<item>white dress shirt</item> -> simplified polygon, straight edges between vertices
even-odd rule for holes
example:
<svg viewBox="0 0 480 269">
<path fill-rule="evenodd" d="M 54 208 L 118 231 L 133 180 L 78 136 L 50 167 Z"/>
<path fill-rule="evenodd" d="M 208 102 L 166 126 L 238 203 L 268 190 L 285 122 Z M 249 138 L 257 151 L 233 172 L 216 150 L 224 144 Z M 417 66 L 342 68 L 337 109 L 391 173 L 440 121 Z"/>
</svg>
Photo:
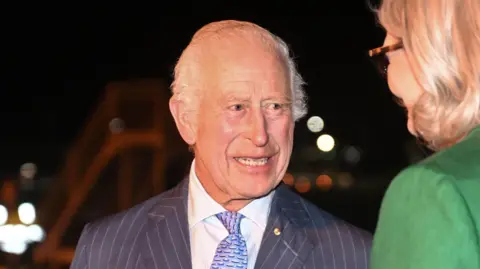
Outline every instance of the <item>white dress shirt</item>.
<svg viewBox="0 0 480 269">
<path fill-rule="evenodd" d="M 218 244 L 226 237 L 228 236 L 228 232 L 221 222 L 215 215 L 227 210 L 211 198 L 205 190 L 196 175 L 195 170 L 195 159 L 191 166 L 189 178 L 188 205 L 188 220 L 190 235 L 192 265 L 192 269 L 210 269 Z M 238 212 L 245 216 L 240 225 L 241 232 L 246 241 L 248 257 L 248 269 L 253 269 L 267 223 L 273 192 L 268 195 L 253 201 Z"/>
</svg>

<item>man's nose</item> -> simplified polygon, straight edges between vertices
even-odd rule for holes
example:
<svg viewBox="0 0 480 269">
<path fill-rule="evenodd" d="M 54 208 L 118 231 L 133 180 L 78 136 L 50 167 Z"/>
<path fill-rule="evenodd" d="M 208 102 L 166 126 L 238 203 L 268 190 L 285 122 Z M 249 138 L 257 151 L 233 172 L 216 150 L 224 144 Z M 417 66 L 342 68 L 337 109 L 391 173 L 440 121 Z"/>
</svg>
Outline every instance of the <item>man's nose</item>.
<svg viewBox="0 0 480 269">
<path fill-rule="evenodd" d="M 267 123 L 263 114 L 263 113 L 259 112 L 255 112 L 251 117 L 250 128 L 249 137 L 254 144 L 258 147 L 260 147 L 265 146 L 268 142 Z"/>
</svg>

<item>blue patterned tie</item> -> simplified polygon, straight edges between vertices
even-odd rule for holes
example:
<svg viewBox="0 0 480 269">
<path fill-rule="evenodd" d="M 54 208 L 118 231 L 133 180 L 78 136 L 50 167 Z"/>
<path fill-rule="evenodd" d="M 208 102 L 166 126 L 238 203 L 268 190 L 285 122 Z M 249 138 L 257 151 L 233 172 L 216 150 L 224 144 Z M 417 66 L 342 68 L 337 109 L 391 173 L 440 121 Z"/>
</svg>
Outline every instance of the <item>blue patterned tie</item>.
<svg viewBox="0 0 480 269">
<path fill-rule="evenodd" d="M 240 231 L 240 222 L 244 217 L 241 213 L 226 211 L 216 215 L 217 217 L 223 224 L 230 234 L 219 243 L 210 269 L 224 269 L 226 268 L 247 269 L 247 259 L 248 261 L 246 242 Z"/>
</svg>

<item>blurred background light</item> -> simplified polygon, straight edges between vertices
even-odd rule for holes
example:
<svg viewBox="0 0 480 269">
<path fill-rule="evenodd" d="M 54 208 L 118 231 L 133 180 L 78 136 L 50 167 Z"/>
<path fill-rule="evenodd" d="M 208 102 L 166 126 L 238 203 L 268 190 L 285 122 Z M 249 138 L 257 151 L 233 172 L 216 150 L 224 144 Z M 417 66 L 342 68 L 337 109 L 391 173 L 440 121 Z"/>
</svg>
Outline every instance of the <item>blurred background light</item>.
<svg viewBox="0 0 480 269">
<path fill-rule="evenodd" d="M 35 207 L 30 203 L 22 203 L 18 208 L 18 213 L 20 221 L 24 224 L 29 225 L 33 223 L 35 221 L 36 217 Z"/>
<path fill-rule="evenodd" d="M 323 134 L 319 136 L 317 140 L 317 145 L 318 149 L 324 152 L 330 152 L 335 146 L 335 141 L 333 137 L 327 134 Z"/>
<path fill-rule="evenodd" d="M 310 191 L 311 187 L 311 183 L 309 179 L 307 177 L 303 176 L 299 176 L 295 181 L 294 185 L 297 192 L 301 193 L 305 193 Z"/>
<path fill-rule="evenodd" d="M 309 118 L 307 122 L 307 128 L 312 132 L 316 133 L 321 132 L 324 128 L 324 122 L 322 118 L 318 116 L 313 116 Z"/>
<path fill-rule="evenodd" d="M 332 179 L 329 175 L 325 174 L 322 174 L 318 176 L 316 180 L 316 184 L 317 188 L 323 191 L 327 191 L 331 189 L 332 187 L 332 183 L 333 183 Z"/>
<path fill-rule="evenodd" d="M 8 212 L 5 206 L 1 205 L 0 206 L 0 225 L 2 225 L 6 224 L 6 223 L 8 219 Z"/>
</svg>

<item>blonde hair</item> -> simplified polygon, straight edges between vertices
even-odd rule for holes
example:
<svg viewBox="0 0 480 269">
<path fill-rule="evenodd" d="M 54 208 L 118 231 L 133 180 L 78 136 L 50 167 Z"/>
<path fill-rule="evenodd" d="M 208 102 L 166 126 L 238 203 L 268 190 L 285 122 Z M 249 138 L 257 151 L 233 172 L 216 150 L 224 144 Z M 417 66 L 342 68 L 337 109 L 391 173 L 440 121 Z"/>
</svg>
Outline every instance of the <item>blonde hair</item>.
<svg viewBox="0 0 480 269">
<path fill-rule="evenodd" d="M 232 36 L 241 37 L 248 39 L 254 39 L 261 42 L 270 52 L 276 53 L 280 60 L 283 61 L 288 71 L 293 102 L 292 112 L 294 121 L 301 119 L 307 113 L 306 96 L 303 87 L 305 83 L 297 70 L 295 63 L 290 53 L 289 47 L 282 39 L 263 28 L 253 23 L 233 20 L 226 20 L 207 24 L 195 33 L 191 41 L 180 57 L 175 67 L 174 74 L 174 80 L 171 86 L 173 97 L 188 103 L 192 110 L 196 110 L 198 94 L 195 89 L 200 79 L 202 69 L 200 65 L 199 54 L 208 46 L 205 42 L 212 41 L 217 41 L 228 42 L 228 38 Z"/>
<path fill-rule="evenodd" d="M 455 143 L 480 123 L 480 0 L 384 0 L 377 12 L 380 23 L 391 34 L 403 40 L 405 51 L 417 80 L 425 91 L 413 108 L 412 115 L 415 128 L 419 135 L 434 149 L 439 149 Z"/>
</svg>

